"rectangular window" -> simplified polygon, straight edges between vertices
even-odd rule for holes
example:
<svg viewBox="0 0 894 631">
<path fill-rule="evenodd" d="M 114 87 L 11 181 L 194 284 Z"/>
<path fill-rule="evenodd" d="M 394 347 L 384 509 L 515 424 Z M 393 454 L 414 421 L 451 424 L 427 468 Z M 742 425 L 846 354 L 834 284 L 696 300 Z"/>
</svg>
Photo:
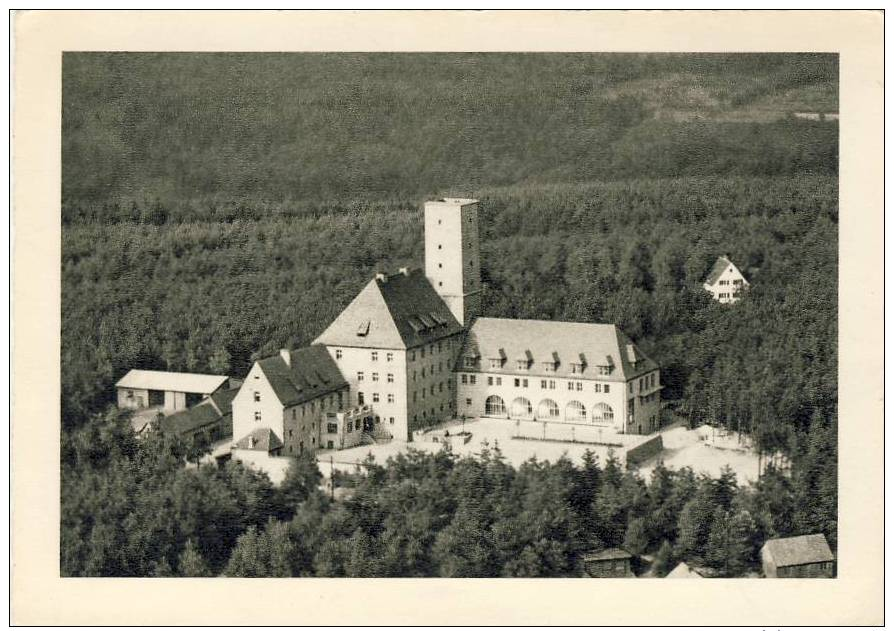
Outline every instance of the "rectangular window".
<svg viewBox="0 0 894 631">
<path fill-rule="evenodd" d="M 574 382 L 570 382 L 570 380 L 567 384 L 568 390 L 573 391 L 574 389 Z"/>
<path fill-rule="evenodd" d="M 254 391 L 254 395 L 253 393 L 255 403 L 256 402 L 260 402 L 261 400 L 261 396 L 260 392 L 256 391 Z"/>
<path fill-rule="evenodd" d="M 596 393 L 600 393 L 601 391 L 601 384 L 597 383 L 595 384 L 594 385 L 594 390 Z"/>
<path fill-rule="evenodd" d="M 392 352 L 388 352 L 387 354 L 386 352 L 386 361 L 389 362 L 393 361 L 393 354 Z"/>
<path fill-rule="evenodd" d="M 493 378 L 492 376 L 488 376 L 487 378 L 487 382 L 489 386 L 492 386 L 493 384 Z"/>
<path fill-rule="evenodd" d="M 379 401 L 379 393 L 373 393 L 372 398 L 373 403 L 378 403 Z"/>
<path fill-rule="evenodd" d="M 476 364 L 476 359 L 473 357 L 465 357 L 464 360 L 464 366 L 467 368 L 475 368 Z"/>
<path fill-rule="evenodd" d="M 254 414 L 254 420 L 258 422 L 262 419 L 260 411 L 255 411 Z"/>
<path fill-rule="evenodd" d="M 634 384 L 631 380 L 631 382 L 629 382 L 629 393 L 631 393 L 631 395 L 634 391 Z"/>
<path fill-rule="evenodd" d="M 288 436 L 291 438 L 293 435 L 293 431 L 294 430 L 290 429 L 288 431 Z"/>
<path fill-rule="evenodd" d="M 500 368 L 502 363 L 500 359 L 490 359 L 490 367 L 493 368 Z"/>
<path fill-rule="evenodd" d="M 342 350 L 340 349 L 336 349 L 335 354 L 336 359 L 341 359 L 342 357 Z"/>
<path fill-rule="evenodd" d="M 364 393 L 362 392 L 358 392 L 358 405 L 364 405 L 365 400 Z"/>
<path fill-rule="evenodd" d="M 476 375 L 470 375 L 469 378 L 470 384 L 474 385 L 475 383 L 476 385 Z"/>
<path fill-rule="evenodd" d="M 415 351 L 410 351 L 410 361 L 415 361 Z"/>
<path fill-rule="evenodd" d="M 576 390 L 578 391 L 582 391 L 583 389 L 583 383 L 581 382 L 577 382 L 576 385 Z"/>
<path fill-rule="evenodd" d="M 394 376 L 392 373 L 388 373 L 386 377 L 387 384 L 388 383 L 393 383 L 394 381 Z"/>
<path fill-rule="evenodd" d="M 358 371 L 357 376 L 357 380 L 358 382 L 362 382 L 364 379 L 364 372 L 360 371 Z"/>
<path fill-rule="evenodd" d="M 466 400 L 466 404 L 467 406 L 471 406 L 472 404 L 472 400 L 471 398 L 467 398 Z"/>
<path fill-rule="evenodd" d="M 424 379 L 426 375 L 426 371 L 424 366 L 421 371 L 421 377 Z"/>
<path fill-rule="evenodd" d="M 463 384 L 467 384 L 468 380 L 468 376 L 465 374 L 461 374 L 461 383 Z"/>
<path fill-rule="evenodd" d="M 574 374 L 579 374 L 583 372 L 583 368 L 581 364 L 573 363 L 571 365 L 573 375 Z"/>
<path fill-rule="evenodd" d="M 327 423 L 327 433 L 334 434 L 338 432 L 338 428 L 336 423 Z"/>
<path fill-rule="evenodd" d="M 544 371 L 547 372 L 555 372 L 556 368 L 556 364 L 552 362 L 548 362 L 543 364 Z"/>
<path fill-rule="evenodd" d="M 433 395 L 435 394 L 435 386 L 433 383 L 430 388 L 430 394 Z"/>
<path fill-rule="evenodd" d="M 358 418 L 355 422 L 355 428 L 358 432 L 361 428 L 361 420 L 359 419 Z"/>
<path fill-rule="evenodd" d="M 374 362 L 378 360 L 378 352 L 376 351 L 372 351 L 371 354 L 371 361 L 373 361 Z"/>
<path fill-rule="evenodd" d="M 496 384 L 497 386 L 501 386 L 502 384 L 502 378 L 500 377 L 496 377 Z"/>
<path fill-rule="evenodd" d="M 520 370 L 527 370 L 528 368 L 528 364 L 527 360 L 518 360 L 517 363 L 517 368 Z"/>
<path fill-rule="evenodd" d="M 394 424 L 394 417 L 389 417 L 389 424 Z"/>
<path fill-rule="evenodd" d="M 349 419 L 345 424 L 345 429 L 347 433 L 351 433 L 353 430 L 353 424 Z"/>
<path fill-rule="evenodd" d="M 390 403 L 394 403 L 395 401 L 395 397 L 393 393 L 389 393 L 388 395 L 387 393 L 387 402 Z"/>
<path fill-rule="evenodd" d="M 545 380 L 541 380 L 541 389 L 546 389 L 547 387 L 547 381 Z"/>
<path fill-rule="evenodd" d="M 516 387 L 520 387 L 520 380 L 519 378 L 515 378 L 514 381 L 514 386 Z"/>
<path fill-rule="evenodd" d="M 292 420 L 296 420 L 296 410 L 294 407 L 291 412 L 292 412 Z"/>
<path fill-rule="evenodd" d="M 549 389 L 553 390 L 556 389 L 556 383 L 554 380 L 550 380 L 549 383 Z"/>
<path fill-rule="evenodd" d="M 371 376 L 373 382 L 377 382 L 379 381 L 379 377 L 378 373 L 374 372 L 373 372 Z"/>
</svg>

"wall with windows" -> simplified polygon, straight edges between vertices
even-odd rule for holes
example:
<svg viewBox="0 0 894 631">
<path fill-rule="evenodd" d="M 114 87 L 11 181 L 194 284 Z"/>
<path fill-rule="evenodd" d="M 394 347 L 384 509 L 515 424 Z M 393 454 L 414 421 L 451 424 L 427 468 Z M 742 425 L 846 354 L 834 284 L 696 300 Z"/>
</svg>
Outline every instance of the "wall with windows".
<svg viewBox="0 0 894 631">
<path fill-rule="evenodd" d="M 252 367 L 232 403 L 233 425 L 233 441 L 237 441 L 256 429 L 264 427 L 271 429 L 279 438 L 283 440 L 283 408 L 257 361 Z"/>
<path fill-rule="evenodd" d="M 283 413 L 283 455 L 300 455 L 304 453 L 313 453 L 320 445 L 320 436 L 322 420 L 327 413 L 334 413 L 344 409 L 349 397 L 349 390 L 347 386 L 343 389 L 285 409 Z"/>
<path fill-rule="evenodd" d="M 647 434 L 658 430 L 660 423 L 660 392 L 662 388 L 660 381 L 660 371 L 656 370 L 641 376 L 627 381 L 628 433 Z"/>
<path fill-rule="evenodd" d="M 463 335 L 461 334 L 408 350 L 406 355 L 407 393 L 407 412 L 410 432 L 433 425 L 455 416 L 455 390 L 453 369 L 462 344 Z"/>
<path fill-rule="evenodd" d="M 327 346 L 327 350 L 339 368 L 350 387 L 349 402 L 346 407 L 369 405 L 379 420 L 380 430 L 399 440 L 408 440 L 406 351 L 394 349 L 377 349 Z"/>
<path fill-rule="evenodd" d="M 627 401 L 626 384 L 621 382 L 586 379 L 555 378 L 520 374 L 511 375 L 482 372 L 478 373 L 457 371 L 457 399 L 458 413 L 469 417 L 488 416 L 500 418 L 513 418 L 596 425 L 624 432 L 625 412 Z"/>
<path fill-rule="evenodd" d="M 743 276 L 735 266 L 729 265 L 724 271 L 715 283 L 712 285 L 705 283 L 704 288 L 711 293 L 715 300 L 725 304 L 735 302 L 740 299 L 740 292 L 744 290 L 748 284 Z"/>
</svg>

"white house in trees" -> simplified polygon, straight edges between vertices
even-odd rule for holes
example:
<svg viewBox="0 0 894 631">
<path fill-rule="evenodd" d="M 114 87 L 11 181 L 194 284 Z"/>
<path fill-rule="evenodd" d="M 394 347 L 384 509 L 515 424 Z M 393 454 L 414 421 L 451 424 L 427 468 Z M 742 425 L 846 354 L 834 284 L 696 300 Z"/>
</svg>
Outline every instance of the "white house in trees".
<svg viewBox="0 0 894 631">
<path fill-rule="evenodd" d="M 727 256 L 720 256 L 714 264 L 705 281 L 704 288 L 711 293 L 714 299 L 724 304 L 736 302 L 741 297 L 740 293 L 746 289 L 749 284 L 735 264 L 731 262 Z"/>
</svg>

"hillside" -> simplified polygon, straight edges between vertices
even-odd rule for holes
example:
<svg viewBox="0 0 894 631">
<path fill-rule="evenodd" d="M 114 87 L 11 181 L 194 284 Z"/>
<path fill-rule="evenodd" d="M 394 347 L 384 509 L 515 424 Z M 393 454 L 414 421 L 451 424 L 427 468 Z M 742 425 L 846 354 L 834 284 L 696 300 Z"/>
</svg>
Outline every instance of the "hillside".
<svg viewBox="0 0 894 631">
<path fill-rule="evenodd" d="M 335 199 L 386 198 L 414 199 L 441 192 L 471 192 L 488 186 L 714 174 L 761 175 L 837 172 L 837 124 L 794 121 L 786 117 L 792 111 L 837 111 L 838 58 L 834 55 L 428 54 L 188 54 L 66 53 L 63 60 L 63 199 L 68 210 L 114 202 L 127 206 L 160 201 L 176 215 L 188 204 L 246 201 L 312 205 Z"/>
</svg>

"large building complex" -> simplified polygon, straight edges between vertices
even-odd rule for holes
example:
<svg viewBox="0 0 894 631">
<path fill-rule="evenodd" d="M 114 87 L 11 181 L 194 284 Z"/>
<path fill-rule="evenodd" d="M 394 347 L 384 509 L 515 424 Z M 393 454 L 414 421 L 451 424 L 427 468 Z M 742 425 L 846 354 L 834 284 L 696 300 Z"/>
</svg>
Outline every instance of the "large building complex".
<svg viewBox="0 0 894 631">
<path fill-rule="evenodd" d="M 648 433 L 658 429 L 661 385 L 658 366 L 614 325 L 479 317 L 482 289 L 478 229 L 478 201 L 449 198 L 425 203 L 425 271 L 403 268 L 392 274 L 378 273 L 309 347 L 256 361 L 232 403 L 233 456 L 283 475 L 282 459 L 322 449 L 338 449 L 376 440 L 410 441 L 415 433 L 452 418 L 486 416 L 518 420 L 587 425 L 615 433 Z"/>
</svg>

